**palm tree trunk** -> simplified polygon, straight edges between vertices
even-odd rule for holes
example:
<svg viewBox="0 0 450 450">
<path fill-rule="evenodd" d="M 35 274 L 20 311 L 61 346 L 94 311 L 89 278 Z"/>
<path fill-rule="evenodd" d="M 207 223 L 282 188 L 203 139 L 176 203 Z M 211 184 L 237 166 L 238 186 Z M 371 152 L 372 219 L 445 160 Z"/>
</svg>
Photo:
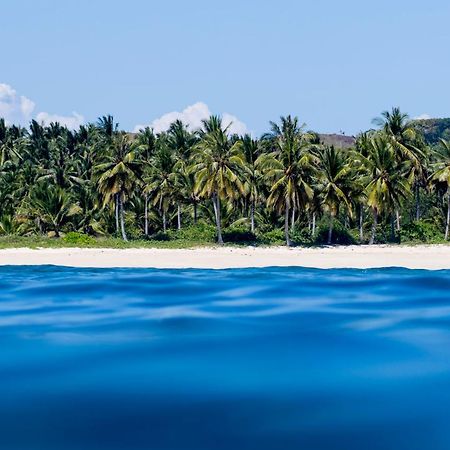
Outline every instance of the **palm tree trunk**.
<svg viewBox="0 0 450 450">
<path fill-rule="evenodd" d="M 312 216 L 312 233 L 313 237 L 315 235 L 316 225 L 316 213 L 314 212 Z"/>
<path fill-rule="evenodd" d="M 415 220 L 418 221 L 420 220 L 420 192 L 419 190 L 420 188 L 418 183 L 416 183 L 415 188 Z"/>
<path fill-rule="evenodd" d="M 400 223 L 400 214 L 398 208 L 396 211 L 396 227 L 397 231 L 400 231 L 401 228 Z"/>
<path fill-rule="evenodd" d="M 360 242 L 362 243 L 364 239 L 363 227 L 364 217 L 364 211 L 363 206 L 364 205 L 360 204 L 359 211 L 359 234 Z"/>
<path fill-rule="evenodd" d="M 167 228 L 166 211 L 164 207 L 163 210 L 162 218 L 163 222 L 163 232 L 166 233 L 167 229 Z"/>
<path fill-rule="evenodd" d="M 144 232 L 145 236 L 148 236 L 148 197 L 146 194 L 144 197 L 145 206 L 145 210 L 144 215 L 145 215 L 144 220 Z"/>
<path fill-rule="evenodd" d="M 333 216 L 330 212 L 328 236 L 328 240 L 327 242 L 329 246 L 332 242 L 332 238 L 333 224 Z"/>
<path fill-rule="evenodd" d="M 292 243 L 289 236 L 289 210 L 290 208 L 288 199 L 286 199 L 285 210 L 285 222 L 284 227 L 286 243 L 287 246 L 291 246 L 293 244 Z"/>
<path fill-rule="evenodd" d="M 120 225 L 122 237 L 124 241 L 128 241 L 125 229 L 124 216 L 124 212 L 123 201 L 119 195 L 118 199 L 119 207 Z"/>
<path fill-rule="evenodd" d="M 115 205 L 115 212 L 116 228 L 116 232 L 118 235 L 119 231 L 119 201 L 118 194 L 116 194 L 114 195 Z"/>
<path fill-rule="evenodd" d="M 373 208 L 373 220 L 371 237 L 369 242 L 369 246 L 370 245 L 374 244 L 376 235 L 376 231 L 378 218 L 378 213 L 376 209 L 377 208 Z"/>
<path fill-rule="evenodd" d="M 393 214 L 391 214 L 390 217 L 390 239 L 392 243 L 395 239 L 395 219 Z"/>
<path fill-rule="evenodd" d="M 445 240 L 448 240 L 449 233 L 450 215 L 450 191 L 448 191 L 447 194 L 447 215 L 445 233 Z"/>
<path fill-rule="evenodd" d="M 194 218 L 193 216 L 194 224 L 195 226 L 197 223 L 197 203 L 198 202 L 194 201 L 193 206 L 193 210 Z"/>
<path fill-rule="evenodd" d="M 179 203 L 177 205 L 177 229 L 180 230 L 181 228 L 181 207 Z"/>
<path fill-rule="evenodd" d="M 291 226 L 291 231 L 294 231 L 295 221 L 296 214 L 296 210 L 294 206 L 292 209 Z"/>
<path fill-rule="evenodd" d="M 43 234 L 44 232 L 42 221 L 40 217 L 37 217 L 36 221 L 39 229 L 40 234 Z"/>
<path fill-rule="evenodd" d="M 252 199 L 250 207 L 250 214 L 251 228 L 251 232 L 254 233 L 255 231 L 255 203 Z"/>
<path fill-rule="evenodd" d="M 223 244 L 223 240 L 221 228 L 221 222 L 220 205 L 220 201 L 219 197 L 217 193 L 213 193 L 213 202 L 215 213 L 216 222 L 217 234 L 217 240 L 218 244 Z"/>
</svg>

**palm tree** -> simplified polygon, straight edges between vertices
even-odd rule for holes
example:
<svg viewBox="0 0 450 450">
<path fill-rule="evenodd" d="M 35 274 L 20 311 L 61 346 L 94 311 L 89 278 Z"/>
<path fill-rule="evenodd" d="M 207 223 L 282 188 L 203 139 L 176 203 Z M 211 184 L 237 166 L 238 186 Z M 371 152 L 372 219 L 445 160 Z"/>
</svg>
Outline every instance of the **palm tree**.
<svg viewBox="0 0 450 450">
<path fill-rule="evenodd" d="M 50 163 L 47 168 L 42 168 L 39 172 L 38 180 L 44 179 L 53 183 L 64 189 L 66 189 L 73 185 L 82 182 L 78 176 L 75 154 L 76 144 L 75 136 L 65 127 L 63 127 L 57 123 L 53 123 L 46 129 Z"/>
<path fill-rule="evenodd" d="M 449 234 L 450 212 L 450 142 L 440 138 L 440 145 L 436 153 L 436 157 L 437 161 L 432 165 L 433 172 L 430 177 L 430 181 L 436 184 L 440 183 L 444 185 L 446 190 L 447 204 L 447 211 L 445 231 L 445 240 L 448 240 Z"/>
<path fill-rule="evenodd" d="M 313 191 L 310 185 L 310 178 L 313 166 L 313 157 L 310 151 L 312 138 L 310 134 L 304 133 L 302 127 L 299 126 L 297 117 L 281 117 L 281 125 L 271 122 L 271 133 L 264 137 L 272 151 L 263 154 L 256 160 L 256 165 L 271 184 L 267 201 L 269 207 L 273 207 L 280 213 L 284 211 L 284 227 L 286 243 L 288 247 L 292 245 L 289 234 L 289 215 L 291 207 L 300 211 L 313 196 Z"/>
<path fill-rule="evenodd" d="M 197 140 L 196 135 L 188 131 L 188 127 L 180 120 L 177 120 L 171 124 L 167 132 L 169 141 L 169 146 L 177 153 L 178 157 L 186 161 L 190 158 L 193 146 L 196 144 Z"/>
<path fill-rule="evenodd" d="M 0 170 L 2 170 L 15 162 L 21 159 L 19 152 L 21 147 L 23 143 L 23 139 L 25 132 L 25 130 L 17 126 L 7 127 L 4 119 L 0 117 Z"/>
<path fill-rule="evenodd" d="M 153 129 L 147 127 L 140 130 L 136 138 L 136 141 L 138 145 L 139 154 L 139 158 L 142 162 L 143 166 L 143 171 L 146 179 L 151 171 L 152 159 L 157 151 L 158 141 Z M 149 221 L 149 213 L 148 209 L 149 197 L 145 182 L 142 185 L 143 189 L 144 205 L 144 235 L 148 237 Z"/>
<path fill-rule="evenodd" d="M 256 165 L 256 162 L 261 152 L 261 148 L 258 140 L 252 139 L 250 135 L 246 134 L 242 139 L 242 149 L 245 157 L 246 169 L 247 174 L 244 185 L 250 206 L 250 216 L 251 232 L 255 233 L 255 212 L 256 206 L 259 196 L 259 188 L 261 175 Z"/>
<path fill-rule="evenodd" d="M 25 201 L 24 205 L 21 210 L 25 215 L 37 221 L 39 226 L 42 230 L 47 229 L 51 229 L 56 237 L 60 236 L 61 227 L 67 222 L 69 218 L 79 213 L 80 209 L 78 205 L 74 203 L 70 195 L 60 187 L 42 182 L 35 185 L 32 190 L 29 197 Z"/>
<path fill-rule="evenodd" d="M 385 212 L 392 215 L 396 209 L 400 207 L 401 201 L 409 195 L 411 179 L 406 178 L 406 174 L 410 173 L 408 163 L 399 163 L 395 154 L 395 149 L 390 139 L 383 135 L 376 135 L 369 140 L 366 150 L 367 155 L 360 155 L 361 161 L 364 166 L 368 179 L 366 188 L 367 204 L 371 208 L 373 215 L 373 222 L 371 236 L 369 244 L 373 244 L 375 240 L 376 230 L 380 213 Z"/>
<path fill-rule="evenodd" d="M 329 214 L 329 221 L 328 244 L 331 244 L 332 240 L 333 223 L 339 211 L 339 206 L 343 203 L 350 215 L 352 214 L 351 194 L 354 183 L 354 173 L 352 169 L 350 153 L 335 149 L 332 145 L 331 147 L 326 146 L 318 151 L 318 178 L 317 182 L 322 204 Z"/>
<path fill-rule="evenodd" d="M 106 205 L 114 198 L 115 202 L 116 230 L 118 227 L 118 222 L 120 222 L 120 228 L 123 240 L 127 241 L 124 219 L 124 204 L 127 198 L 131 193 L 133 189 L 140 180 L 142 167 L 136 159 L 135 146 L 130 142 L 130 138 L 125 134 L 120 134 L 115 136 L 112 142 L 111 153 L 106 155 L 101 163 L 97 165 L 96 172 L 98 179 L 98 187 L 99 191 L 103 197 L 103 204 Z"/>
<path fill-rule="evenodd" d="M 177 187 L 177 228 L 181 230 L 181 202 L 188 200 L 194 204 L 194 222 L 196 222 L 196 215 L 197 203 L 194 189 L 195 183 L 193 174 L 189 172 L 188 166 L 193 148 L 197 141 L 196 135 L 188 131 L 188 127 L 183 124 L 181 120 L 177 120 L 171 124 L 167 133 L 168 137 L 168 145 L 173 150 L 176 161 L 174 168 L 174 172 L 176 180 Z"/>
<path fill-rule="evenodd" d="M 176 191 L 176 176 L 174 172 L 174 167 L 175 163 L 173 154 L 167 143 L 167 136 L 160 136 L 158 143 L 158 147 L 154 155 L 151 160 L 149 171 L 144 179 L 145 186 L 144 191 L 153 201 L 153 205 L 157 206 L 162 215 L 163 231 L 166 232 L 167 228 L 167 213 Z"/>
<path fill-rule="evenodd" d="M 221 118 L 217 116 L 211 116 L 208 120 L 204 120 L 199 143 L 194 147 L 193 162 L 190 172 L 195 174 L 195 189 L 199 196 L 212 199 L 217 230 L 217 240 L 219 244 L 223 243 L 221 227 L 221 210 L 220 201 L 225 200 L 233 200 L 240 194 L 244 193 L 245 189 L 242 181 L 245 164 L 244 157 L 242 153 L 242 145 L 240 141 L 232 142 L 228 136 L 228 127 L 223 127 Z"/>
<path fill-rule="evenodd" d="M 379 125 L 391 142 L 395 151 L 395 156 L 399 163 L 406 161 L 410 161 L 410 176 L 414 183 L 415 201 L 415 216 L 416 220 L 420 220 L 420 187 L 426 183 L 425 163 L 425 144 L 409 119 L 408 114 L 402 113 L 399 107 L 393 107 L 391 112 L 387 111 L 382 112 L 381 117 L 374 119 L 374 123 Z M 398 210 L 397 215 L 398 228 L 400 228 Z"/>
</svg>

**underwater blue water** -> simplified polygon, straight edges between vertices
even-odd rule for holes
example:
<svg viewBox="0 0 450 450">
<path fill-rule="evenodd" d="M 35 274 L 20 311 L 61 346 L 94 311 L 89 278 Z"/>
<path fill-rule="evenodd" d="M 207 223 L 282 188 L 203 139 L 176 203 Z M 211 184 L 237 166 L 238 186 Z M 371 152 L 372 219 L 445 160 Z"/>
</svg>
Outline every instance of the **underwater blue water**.
<svg viewBox="0 0 450 450">
<path fill-rule="evenodd" d="M 104 450 L 327 449 L 420 449 L 449 450 L 450 444 L 450 271 L 429 272 L 400 269 L 360 270 L 322 270 L 294 268 L 219 270 L 81 269 L 45 266 L 0 268 L 0 448 L 6 450 Z"/>
</svg>

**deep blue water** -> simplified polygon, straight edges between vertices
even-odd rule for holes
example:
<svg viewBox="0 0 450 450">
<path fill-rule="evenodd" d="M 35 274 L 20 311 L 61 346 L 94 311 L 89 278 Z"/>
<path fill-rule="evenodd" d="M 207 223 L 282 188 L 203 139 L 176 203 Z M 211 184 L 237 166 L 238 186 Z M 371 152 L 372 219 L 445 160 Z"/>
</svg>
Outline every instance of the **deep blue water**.
<svg viewBox="0 0 450 450">
<path fill-rule="evenodd" d="M 400 269 L 364 270 L 322 270 L 291 268 L 220 270 L 75 269 L 45 266 L 0 268 L 0 450 L 104 450 L 329 449 L 335 450 L 372 449 L 450 449 L 450 271 L 431 272 Z"/>
</svg>

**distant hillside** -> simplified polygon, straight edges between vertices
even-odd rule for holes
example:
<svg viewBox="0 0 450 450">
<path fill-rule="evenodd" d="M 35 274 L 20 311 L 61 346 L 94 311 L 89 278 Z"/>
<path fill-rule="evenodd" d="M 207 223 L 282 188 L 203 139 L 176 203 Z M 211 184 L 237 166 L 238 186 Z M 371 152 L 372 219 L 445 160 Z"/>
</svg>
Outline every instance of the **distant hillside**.
<svg viewBox="0 0 450 450">
<path fill-rule="evenodd" d="M 427 144 L 434 145 L 438 143 L 440 138 L 447 140 L 450 140 L 450 118 L 435 118 L 429 119 L 414 120 L 413 123 L 417 130 L 423 133 L 425 140 Z M 319 134 L 320 141 L 327 145 L 332 145 L 337 148 L 347 148 L 355 146 L 355 137 L 338 134 Z"/>
<path fill-rule="evenodd" d="M 426 142 L 431 145 L 438 143 L 440 138 L 450 140 L 450 118 L 441 118 L 437 119 L 429 119 L 417 120 L 413 122 L 416 128 L 423 133 Z"/>
<path fill-rule="evenodd" d="M 326 145 L 333 146 L 336 148 L 349 148 L 354 146 L 355 142 L 355 137 L 351 136 L 348 136 L 340 134 L 319 134 L 320 141 Z"/>
</svg>

